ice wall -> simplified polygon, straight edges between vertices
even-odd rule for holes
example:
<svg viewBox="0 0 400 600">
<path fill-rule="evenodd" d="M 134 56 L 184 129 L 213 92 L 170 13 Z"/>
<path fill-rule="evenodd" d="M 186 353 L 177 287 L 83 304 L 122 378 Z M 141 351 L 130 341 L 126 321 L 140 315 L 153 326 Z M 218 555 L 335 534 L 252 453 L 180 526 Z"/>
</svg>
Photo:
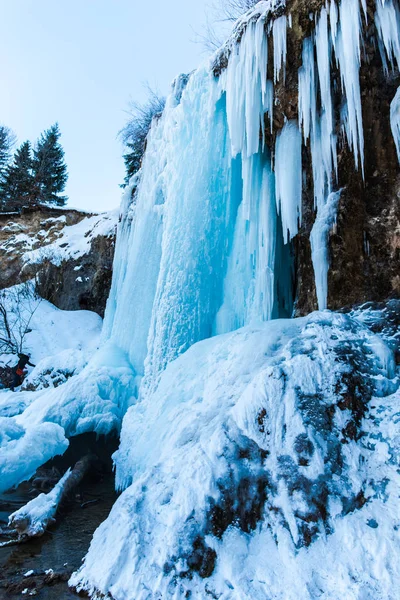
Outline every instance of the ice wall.
<svg viewBox="0 0 400 600">
<path fill-rule="evenodd" d="M 118 235 L 114 278 L 105 321 L 105 336 L 127 351 L 143 391 L 154 386 L 166 365 L 199 340 L 261 320 L 290 315 L 293 303 L 291 242 L 301 224 L 303 176 L 302 147 L 310 145 L 316 217 L 312 246 L 319 308 L 326 307 L 329 258 L 328 244 L 334 194 L 337 190 L 337 132 L 341 130 L 354 156 L 355 168 L 364 171 L 364 143 L 359 71 L 362 58 L 362 37 L 366 19 L 366 4 L 357 0 L 332 1 L 311 17 L 311 34 L 303 41 L 302 62 L 298 74 L 298 120 L 287 121 L 280 131 L 273 128 L 277 86 L 284 85 L 291 18 L 283 0 L 266 0 L 256 5 L 236 25 L 231 38 L 216 56 L 190 75 L 176 80 L 161 118 L 153 123 L 133 203 L 127 198 Z M 391 0 L 376 0 L 375 30 L 386 74 L 399 60 L 398 6 Z M 334 106 L 332 72 L 340 74 L 337 83 L 341 87 L 342 107 Z M 216 63 L 223 66 L 216 72 Z"/>
</svg>

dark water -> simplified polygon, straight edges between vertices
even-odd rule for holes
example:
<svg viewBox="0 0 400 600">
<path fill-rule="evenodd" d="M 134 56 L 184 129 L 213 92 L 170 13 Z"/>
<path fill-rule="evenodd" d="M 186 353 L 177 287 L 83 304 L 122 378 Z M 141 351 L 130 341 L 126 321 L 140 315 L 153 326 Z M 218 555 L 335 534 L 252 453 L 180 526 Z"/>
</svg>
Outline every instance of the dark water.
<svg viewBox="0 0 400 600">
<path fill-rule="evenodd" d="M 81 492 L 84 498 L 77 498 L 57 516 L 57 523 L 43 536 L 25 543 L 0 548 L 0 600 L 16 598 L 37 598 L 41 600 L 70 600 L 79 597 L 68 588 L 67 582 L 72 572 L 78 568 L 89 547 L 93 533 L 100 523 L 106 519 L 116 498 L 113 475 L 109 473 L 104 475 L 100 481 L 83 483 Z M 19 488 L 16 492 L 0 495 L 0 519 L 4 520 L 11 513 L 27 502 L 32 497 L 27 490 Z M 82 501 L 86 502 L 92 500 L 97 500 L 85 508 L 81 508 Z M 24 578 L 24 574 L 31 570 L 35 572 L 31 575 Z"/>
</svg>

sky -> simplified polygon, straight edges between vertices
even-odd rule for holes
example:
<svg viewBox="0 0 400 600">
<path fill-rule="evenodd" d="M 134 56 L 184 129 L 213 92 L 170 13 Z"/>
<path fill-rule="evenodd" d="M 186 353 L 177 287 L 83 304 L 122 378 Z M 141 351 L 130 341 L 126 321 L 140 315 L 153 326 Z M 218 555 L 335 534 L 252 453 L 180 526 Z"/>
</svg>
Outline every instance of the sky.
<svg viewBox="0 0 400 600">
<path fill-rule="evenodd" d="M 145 101 L 145 82 L 165 95 L 176 74 L 192 71 L 205 57 L 202 45 L 194 41 L 204 22 L 209 0 L 74 0 L 0 0 L 2 28 L 0 39 L 0 122 L 14 130 L 19 144 L 28 139 L 34 142 L 42 132 L 57 121 L 61 130 L 69 176 L 66 192 L 71 206 L 95 211 L 107 210 L 118 206 L 121 193 L 119 186 L 124 177 L 122 147 L 117 135 L 127 119 L 129 100 Z"/>
</svg>

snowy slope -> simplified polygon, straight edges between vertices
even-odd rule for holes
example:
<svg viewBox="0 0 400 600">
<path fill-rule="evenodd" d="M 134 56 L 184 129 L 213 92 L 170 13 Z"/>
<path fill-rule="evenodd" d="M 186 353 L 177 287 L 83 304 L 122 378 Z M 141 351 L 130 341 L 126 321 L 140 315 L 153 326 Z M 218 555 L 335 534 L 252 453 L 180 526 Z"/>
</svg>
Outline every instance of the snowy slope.
<svg viewBox="0 0 400 600">
<path fill-rule="evenodd" d="M 83 369 L 65 382 L 62 386 L 38 391 L 0 392 L 0 490 L 3 491 L 31 477 L 39 466 L 55 455 L 63 453 L 68 446 L 68 437 L 91 431 L 101 434 L 106 434 L 120 429 L 123 416 L 132 402 L 135 388 L 132 371 L 124 353 L 118 349 L 109 345 L 102 348 L 87 366 L 77 364 Z M 29 377 L 34 380 L 35 370 Z"/>
<path fill-rule="evenodd" d="M 27 284 L 23 286 L 16 286 L 2 292 L 5 301 L 11 314 L 16 302 L 21 302 L 27 306 L 18 309 L 24 320 L 29 319 L 29 329 L 24 344 L 24 350 L 31 356 L 31 360 L 37 367 L 36 372 L 42 368 L 41 363 L 46 359 L 48 364 L 65 363 L 66 352 L 76 356 L 76 361 L 82 361 L 85 354 L 85 365 L 93 353 L 99 346 L 102 323 L 102 319 L 96 313 L 89 311 L 62 311 L 47 301 L 30 292 Z M 13 356 L 3 355 L 0 360 L 4 364 L 14 364 L 17 359 Z M 17 295 L 17 291 L 22 287 L 27 295 L 26 299 Z M 57 357 L 60 353 L 64 356 L 60 361 Z M 29 372 L 32 372 L 32 368 L 28 367 Z"/>
<path fill-rule="evenodd" d="M 111 594 L 115 600 L 146 600 L 162 598 L 214 598 L 242 600 L 291 599 L 395 598 L 400 585 L 399 551 L 400 481 L 393 453 L 398 453 L 400 429 L 394 416 L 400 409 L 392 350 L 358 321 L 347 316 L 326 312 L 295 320 L 277 320 L 198 343 L 166 368 L 156 391 L 128 411 L 123 423 L 121 446 L 115 456 L 118 486 L 130 485 L 116 503 L 107 521 L 97 529 L 83 568 L 71 578 L 72 585 Z"/>
<path fill-rule="evenodd" d="M 68 446 L 68 437 L 88 431 L 94 431 L 105 434 L 120 429 L 122 418 L 126 411 L 135 390 L 131 368 L 123 352 L 108 345 L 98 352 L 102 320 L 97 314 L 89 311 L 61 311 L 45 300 L 29 298 L 29 310 L 34 310 L 24 350 L 31 354 L 31 360 L 37 367 L 30 369 L 20 392 L 0 391 L 0 491 L 4 490 L 32 476 L 37 468 L 54 455 L 63 453 Z M 3 364 L 15 365 L 18 357 L 2 355 Z M 26 391 L 33 388 L 39 391 Z"/>
</svg>

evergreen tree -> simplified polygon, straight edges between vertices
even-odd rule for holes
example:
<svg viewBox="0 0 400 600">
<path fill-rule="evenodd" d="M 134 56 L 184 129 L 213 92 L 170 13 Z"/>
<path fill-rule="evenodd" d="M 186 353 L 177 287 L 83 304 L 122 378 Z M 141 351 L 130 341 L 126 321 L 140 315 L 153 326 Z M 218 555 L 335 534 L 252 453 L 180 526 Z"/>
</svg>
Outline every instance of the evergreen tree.
<svg viewBox="0 0 400 600">
<path fill-rule="evenodd" d="M 32 155 L 30 142 L 26 140 L 15 153 L 13 162 L 6 167 L 1 185 L 1 206 L 3 211 L 8 211 L 19 210 L 23 207 L 32 203 L 33 178 L 32 171 Z"/>
<path fill-rule="evenodd" d="M 4 174 L 11 157 L 13 147 L 16 139 L 14 133 L 7 127 L 3 125 L 0 125 L 0 180 Z"/>
<path fill-rule="evenodd" d="M 59 195 L 64 191 L 68 177 L 67 169 L 64 159 L 64 151 L 59 141 L 61 134 L 57 123 L 43 133 L 38 141 L 34 150 L 33 165 L 34 187 L 33 194 L 35 203 L 46 203 L 55 204 L 61 206 L 66 203 L 68 197 Z"/>
</svg>

